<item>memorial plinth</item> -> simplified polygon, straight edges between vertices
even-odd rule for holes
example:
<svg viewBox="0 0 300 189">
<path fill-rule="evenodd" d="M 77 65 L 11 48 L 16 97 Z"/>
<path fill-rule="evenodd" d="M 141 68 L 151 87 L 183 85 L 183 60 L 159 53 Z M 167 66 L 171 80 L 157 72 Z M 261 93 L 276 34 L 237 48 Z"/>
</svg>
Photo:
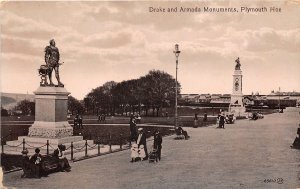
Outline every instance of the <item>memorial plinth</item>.
<svg viewBox="0 0 300 189">
<path fill-rule="evenodd" d="M 242 84 L 243 84 L 242 79 L 243 77 L 242 72 L 240 68 L 241 64 L 240 65 L 239 57 L 236 61 L 237 65 L 236 64 L 233 76 L 233 85 L 231 97 L 231 101 L 229 107 L 229 112 L 233 113 L 236 117 L 245 116 L 245 112 L 246 110 L 244 106 L 243 101 Z"/>
<path fill-rule="evenodd" d="M 7 141 L 7 145 L 5 147 L 5 153 L 12 154 L 20 154 L 23 149 L 22 145 L 20 145 L 24 140 L 26 143 L 24 148 L 28 148 L 30 154 L 33 154 L 35 148 L 40 148 L 42 154 L 45 154 L 47 151 L 46 143 L 51 147 L 47 149 L 50 151 L 50 153 L 60 144 L 65 144 L 68 148 L 72 144 L 74 148 L 81 148 L 78 150 L 74 149 L 74 153 L 84 150 L 82 147 L 87 142 L 88 145 L 93 145 L 93 141 L 89 140 L 87 141 L 83 140 L 83 136 L 73 136 L 73 129 L 67 120 L 68 104 L 68 96 L 70 93 L 63 87 L 43 86 L 45 87 L 40 87 L 34 92 L 35 96 L 35 120 L 33 124 L 29 129 L 28 136 L 19 136 L 18 140 L 12 141 Z M 69 148 L 66 152 L 66 154 L 71 153 Z"/>
<path fill-rule="evenodd" d="M 32 137 L 55 138 L 67 137 L 73 135 L 73 129 L 70 125 L 67 120 L 67 105 L 69 92 L 65 88 L 61 87 L 39 87 L 37 91 L 34 92 L 35 96 L 36 109 L 35 112 L 35 121 L 33 125 L 29 128 L 29 132 L 28 136 Z"/>
</svg>

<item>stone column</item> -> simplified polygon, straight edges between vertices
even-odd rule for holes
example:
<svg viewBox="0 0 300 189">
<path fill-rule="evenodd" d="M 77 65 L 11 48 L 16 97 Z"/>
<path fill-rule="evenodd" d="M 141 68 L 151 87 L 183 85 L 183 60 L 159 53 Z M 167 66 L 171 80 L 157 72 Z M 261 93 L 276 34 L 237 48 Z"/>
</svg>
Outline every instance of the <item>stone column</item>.
<svg viewBox="0 0 300 189">
<path fill-rule="evenodd" d="M 73 135 L 73 129 L 70 125 L 67 120 L 67 105 L 69 92 L 65 88 L 61 87 L 40 87 L 34 92 L 35 96 L 35 121 L 31 127 L 29 128 L 29 132 L 28 136 L 32 137 L 51 138 L 59 138 L 71 136 Z"/>
</svg>

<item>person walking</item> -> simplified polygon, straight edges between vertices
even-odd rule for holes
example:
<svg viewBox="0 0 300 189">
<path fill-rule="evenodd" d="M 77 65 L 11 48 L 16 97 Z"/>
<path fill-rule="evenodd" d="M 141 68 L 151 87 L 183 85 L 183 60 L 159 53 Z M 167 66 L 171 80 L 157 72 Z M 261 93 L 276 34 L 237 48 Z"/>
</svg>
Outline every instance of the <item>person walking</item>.
<svg viewBox="0 0 300 189">
<path fill-rule="evenodd" d="M 207 122 L 207 113 L 204 113 L 203 122 Z"/>
<path fill-rule="evenodd" d="M 139 132 L 138 137 L 136 142 L 138 145 L 138 147 L 139 149 L 142 144 L 144 147 L 145 154 L 145 158 L 142 160 L 146 160 L 148 159 L 148 155 L 146 141 L 146 135 L 143 130 L 143 128 L 139 128 L 138 131 Z"/>
<path fill-rule="evenodd" d="M 162 136 L 160 134 L 159 130 L 155 130 L 154 135 L 154 141 L 153 148 L 157 150 L 158 159 L 159 161 L 161 160 L 161 156 L 162 142 Z"/>
<path fill-rule="evenodd" d="M 198 126 L 198 122 L 199 122 L 198 118 L 198 114 L 196 113 L 195 112 L 194 123 L 194 128 L 197 128 Z"/>
<path fill-rule="evenodd" d="M 225 118 L 224 113 L 221 113 L 221 114 L 219 118 L 219 127 L 225 129 L 224 127 L 225 123 Z"/>
<path fill-rule="evenodd" d="M 78 124 L 80 129 L 84 128 L 83 127 L 82 125 L 83 119 L 81 114 L 78 119 Z"/>
<path fill-rule="evenodd" d="M 136 119 L 132 116 L 131 115 L 130 121 L 129 125 L 130 123 L 130 146 L 131 144 L 132 141 L 136 141 L 137 139 L 137 130 L 135 120 Z"/>
</svg>

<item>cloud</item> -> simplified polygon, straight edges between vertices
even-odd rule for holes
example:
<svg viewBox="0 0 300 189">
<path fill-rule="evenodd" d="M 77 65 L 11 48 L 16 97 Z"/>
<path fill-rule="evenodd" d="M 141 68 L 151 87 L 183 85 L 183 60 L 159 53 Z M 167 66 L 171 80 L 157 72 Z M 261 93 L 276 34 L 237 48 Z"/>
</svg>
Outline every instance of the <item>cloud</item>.
<svg viewBox="0 0 300 189">
<path fill-rule="evenodd" d="M 252 52 L 265 52 L 277 50 L 292 52 L 299 52 L 300 48 L 300 28 L 295 29 L 291 30 L 277 30 L 273 28 L 263 27 L 256 30 L 235 30 L 232 28 L 228 28 L 227 31 L 226 37 L 234 40 L 238 39 L 243 40 L 243 49 Z"/>
<path fill-rule="evenodd" d="M 30 19 L 18 16 L 17 15 L 7 11 L 2 16 L 2 25 L 6 27 L 3 27 L 1 32 L 6 35 L 13 35 L 14 37 L 31 38 L 34 36 L 35 39 L 43 39 L 48 36 L 55 36 L 59 30 L 55 27 L 51 26 L 51 25 L 44 22 Z"/>
<path fill-rule="evenodd" d="M 32 45 L 32 43 L 28 40 L 18 38 L 14 38 L 6 36 L 2 36 L 1 43 L 1 47 L 2 53 L 10 53 L 27 55 L 34 56 L 38 56 L 40 49 L 37 48 Z"/>
</svg>

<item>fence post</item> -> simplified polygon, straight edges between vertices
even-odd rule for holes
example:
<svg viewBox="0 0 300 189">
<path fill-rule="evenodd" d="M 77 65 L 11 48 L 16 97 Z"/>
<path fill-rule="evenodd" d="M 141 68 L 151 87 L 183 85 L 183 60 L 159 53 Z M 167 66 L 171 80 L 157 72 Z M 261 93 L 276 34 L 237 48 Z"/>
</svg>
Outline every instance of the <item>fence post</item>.
<svg viewBox="0 0 300 189">
<path fill-rule="evenodd" d="M 71 142 L 71 160 L 75 159 L 73 157 L 73 142 Z"/>
<path fill-rule="evenodd" d="M 100 155 L 100 141 L 99 137 L 97 137 L 98 151 L 98 155 Z"/>
<path fill-rule="evenodd" d="M 26 129 L 23 129 L 23 135 L 26 136 Z"/>
<path fill-rule="evenodd" d="M 47 140 L 47 145 L 46 143 L 47 149 L 47 155 L 49 155 L 49 140 Z"/>
<path fill-rule="evenodd" d="M 122 150 L 122 134 L 120 134 L 120 150 Z"/>
<path fill-rule="evenodd" d="M 23 150 L 25 150 L 25 138 L 23 138 L 23 143 L 22 141 L 23 146 Z"/>
<path fill-rule="evenodd" d="M 109 152 L 112 152 L 112 148 L 111 137 L 112 137 L 110 132 L 109 134 Z"/>
<path fill-rule="evenodd" d="M 87 157 L 87 146 L 88 144 L 86 139 L 85 146 L 85 157 Z"/>
</svg>

